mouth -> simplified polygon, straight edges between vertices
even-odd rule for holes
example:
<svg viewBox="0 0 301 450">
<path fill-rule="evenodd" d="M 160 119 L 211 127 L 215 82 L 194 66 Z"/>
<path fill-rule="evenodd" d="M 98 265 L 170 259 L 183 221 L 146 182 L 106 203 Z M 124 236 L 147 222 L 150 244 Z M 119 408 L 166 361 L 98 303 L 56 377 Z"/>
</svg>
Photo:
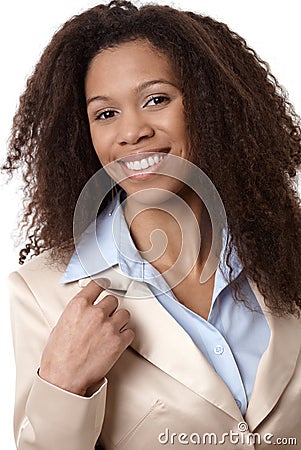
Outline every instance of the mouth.
<svg viewBox="0 0 301 450">
<path fill-rule="evenodd" d="M 127 157 L 122 158 L 117 161 L 122 167 L 127 176 L 132 179 L 138 178 L 140 180 L 147 178 L 155 174 L 170 151 L 170 149 L 163 149 L 158 151 L 148 151 L 131 155 Z"/>
</svg>

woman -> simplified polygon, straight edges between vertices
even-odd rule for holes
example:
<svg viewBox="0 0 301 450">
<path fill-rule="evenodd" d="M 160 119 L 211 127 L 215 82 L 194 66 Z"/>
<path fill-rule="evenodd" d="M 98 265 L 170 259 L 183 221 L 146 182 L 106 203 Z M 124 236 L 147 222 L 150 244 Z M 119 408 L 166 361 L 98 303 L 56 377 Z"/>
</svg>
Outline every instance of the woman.
<svg viewBox="0 0 301 450">
<path fill-rule="evenodd" d="M 29 242 L 19 256 L 21 265 L 31 253 L 36 256 L 10 276 L 13 331 L 17 369 L 15 436 L 18 449 L 48 449 L 89 450 L 102 445 L 107 449 L 150 449 L 196 445 L 264 449 L 273 443 L 286 445 L 283 438 L 301 440 L 300 427 L 301 364 L 300 357 L 300 287 L 301 213 L 294 182 L 301 161 L 299 120 L 265 65 L 239 36 L 211 18 L 160 6 L 134 7 L 131 3 L 121 1 L 95 7 L 71 19 L 57 32 L 43 54 L 22 98 L 15 118 L 6 168 L 10 173 L 22 166 L 25 183 L 26 207 L 24 217 Z M 207 205 L 190 183 L 206 173 L 220 195 Z M 219 214 L 217 239 L 210 209 L 221 199 L 219 210 L 225 209 L 227 221 Z M 220 243 L 213 249 L 218 259 L 202 277 L 211 254 L 212 242 Z M 107 196 L 108 173 L 117 184 Z"/>
</svg>

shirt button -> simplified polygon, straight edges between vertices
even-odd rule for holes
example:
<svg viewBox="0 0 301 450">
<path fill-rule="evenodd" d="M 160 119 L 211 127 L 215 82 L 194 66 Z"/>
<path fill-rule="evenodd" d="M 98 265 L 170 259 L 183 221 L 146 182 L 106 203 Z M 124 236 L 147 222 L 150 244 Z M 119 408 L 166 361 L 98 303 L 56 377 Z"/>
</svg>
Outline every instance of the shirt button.
<svg viewBox="0 0 301 450">
<path fill-rule="evenodd" d="M 221 345 L 216 345 L 214 349 L 214 353 L 218 355 L 221 355 L 224 351 L 224 347 Z"/>
</svg>

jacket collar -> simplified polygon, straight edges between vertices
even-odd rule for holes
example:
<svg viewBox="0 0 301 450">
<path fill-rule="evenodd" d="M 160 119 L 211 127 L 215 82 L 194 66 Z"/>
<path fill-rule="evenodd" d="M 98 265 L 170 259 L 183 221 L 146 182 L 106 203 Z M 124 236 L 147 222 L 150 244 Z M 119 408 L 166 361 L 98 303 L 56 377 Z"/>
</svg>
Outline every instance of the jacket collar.
<svg viewBox="0 0 301 450">
<path fill-rule="evenodd" d="M 300 351 L 301 335 L 301 324 L 300 320 L 293 316 L 285 317 L 280 317 L 272 314 L 265 304 L 264 299 L 259 291 L 257 286 L 253 281 L 249 280 L 250 285 L 265 315 L 271 330 L 271 338 L 267 349 L 260 361 L 252 395 L 249 404 L 246 415 L 246 419 L 249 425 L 250 431 L 253 431 L 262 421 L 274 407 L 288 384 L 294 372 Z"/>
</svg>

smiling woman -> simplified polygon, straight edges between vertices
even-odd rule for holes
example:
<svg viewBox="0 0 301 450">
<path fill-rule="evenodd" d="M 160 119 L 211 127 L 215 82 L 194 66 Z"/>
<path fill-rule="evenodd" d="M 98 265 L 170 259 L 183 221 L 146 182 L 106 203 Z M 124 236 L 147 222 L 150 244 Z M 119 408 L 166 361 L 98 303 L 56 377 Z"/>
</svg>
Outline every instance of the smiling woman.
<svg viewBox="0 0 301 450">
<path fill-rule="evenodd" d="M 128 1 L 114 1 L 106 5 L 98 5 L 69 20 L 52 38 L 28 83 L 15 116 L 7 160 L 3 168 L 10 174 L 21 167 L 25 184 L 24 223 L 29 241 L 19 255 L 22 267 L 10 276 L 11 306 L 17 372 L 15 418 L 15 437 L 18 450 L 28 450 L 157 449 L 167 443 L 176 449 L 196 433 L 206 449 L 212 445 L 201 437 L 214 434 L 217 446 L 224 448 L 224 437 L 249 429 L 258 436 L 293 437 L 300 441 L 301 339 L 300 313 L 301 301 L 301 221 L 300 202 L 294 183 L 301 164 L 301 142 L 300 121 L 264 62 L 227 26 L 208 17 L 164 6 L 146 5 L 138 8 Z M 267 449 L 257 438 L 248 448 Z M 208 261 L 213 261 L 205 278 Z"/>
</svg>

